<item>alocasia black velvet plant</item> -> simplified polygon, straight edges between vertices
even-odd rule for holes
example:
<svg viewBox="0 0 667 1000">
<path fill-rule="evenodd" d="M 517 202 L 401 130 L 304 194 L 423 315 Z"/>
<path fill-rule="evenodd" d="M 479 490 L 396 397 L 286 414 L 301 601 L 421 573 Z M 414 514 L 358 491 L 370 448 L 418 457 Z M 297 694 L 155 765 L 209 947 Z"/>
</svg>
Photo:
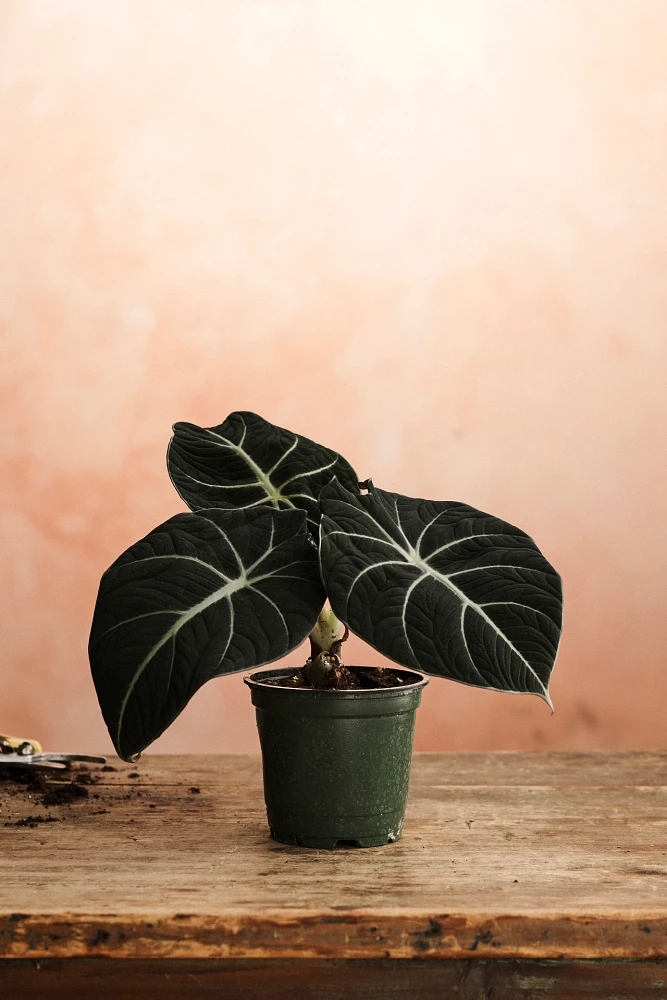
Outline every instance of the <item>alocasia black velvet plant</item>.
<svg viewBox="0 0 667 1000">
<path fill-rule="evenodd" d="M 162 523 L 120 556 L 102 576 L 90 638 L 90 660 L 98 698 L 116 750 L 123 759 L 133 759 L 171 724 L 195 693 L 210 678 L 261 666 L 286 655 L 311 635 L 311 655 L 304 674 L 314 687 L 336 683 L 341 641 L 348 629 L 398 664 L 474 686 L 516 693 L 534 693 L 550 704 L 548 684 L 560 640 L 562 613 L 562 580 L 527 533 L 502 520 L 459 502 L 416 499 L 377 489 L 370 480 L 363 483 L 343 456 L 248 412 L 233 412 L 221 425 L 207 428 L 177 422 L 166 459 L 173 484 L 193 513 L 181 513 Z"/>
</svg>

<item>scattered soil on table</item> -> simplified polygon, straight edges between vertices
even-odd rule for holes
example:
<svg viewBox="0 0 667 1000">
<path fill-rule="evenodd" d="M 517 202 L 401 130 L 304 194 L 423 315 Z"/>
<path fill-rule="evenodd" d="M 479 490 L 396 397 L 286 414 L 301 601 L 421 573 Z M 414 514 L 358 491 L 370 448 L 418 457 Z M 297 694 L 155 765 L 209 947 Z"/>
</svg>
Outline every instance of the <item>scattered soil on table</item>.
<svg viewBox="0 0 667 1000">
<path fill-rule="evenodd" d="M 69 804 L 80 799 L 87 799 L 89 795 L 88 787 L 76 780 L 48 789 L 43 795 L 42 802 L 46 806 Z"/>
<path fill-rule="evenodd" d="M 406 682 L 401 676 L 390 670 L 374 667 L 351 666 L 340 668 L 336 690 L 354 690 L 388 688 L 404 686 Z M 315 690 L 307 681 L 302 668 L 296 670 L 290 676 L 266 680 L 261 683 L 273 686 Z"/>
<path fill-rule="evenodd" d="M 97 784 L 100 780 L 99 776 L 82 769 L 74 772 L 68 769 L 64 770 L 51 770 L 31 768 L 28 764 L 25 769 L 16 767 L 9 768 L 5 770 L 0 766 L 0 785 L 8 785 L 10 794 L 18 792 L 17 786 L 23 785 L 27 790 L 44 793 L 54 785 L 71 785 L 86 786 Z M 87 795 L 88 791 L 84 790 L 83 795 Z"/>
<path fill-rule="evenodd" d="M 46 781 L 43 773 L 26 769 L 13 768 L 7 769 L 0 768 L 0 784 L 8 786 L 9 794 L 17 794 L 19 789 L 15 786 L 23 785 L 29 790 L 44 791 L 46 787 Z"/>
<path fill-rule="evenodd" d="M 101 778 L 84 767 L 79 766 L 75 772 L 69 769 L 48 771 L 44 769 L 14 768 L 4 770 L 0 766 L 0 788 L 6 797 L 28 798 L 30 802 L 49 808 L 53 806 L 66 806 L 70 809 L 73 804 L 82 803 L 90 798 L 89 786 L 95 786 Z M 40 823 L 58 822 L 66 817 L 30 815 L 5 822 L 4 826 L 35 828 Z M 100 797 L 95 793 L 94 798 Z"/>
<path fill-rule="evenodd" d="M 59 817 L 35 815 L 33 816 L 27 816 L 14 821 L 8 821 L 3 824 L 6 827 L 20 827 L 35 828 L 39 825 L 37 824 L 58 822 L 62 821 Z"/>
<path fill-rule="evenodd" d="M 102 772 L 118 772 L 124 770 L 110 765 L 90 769 L 80 762 L 76 767 L 63 770 L 52 770 L 14 767 L 0 770 L 0 826 L 34 829 L 41 824 L 63 821 L 80 816 L 97 816 L 110 813 L 122 802 L 133 801 L 148 811 L 156 809 L 158 804 L 148 801 L 156 791 L 145 787 L 141 790 L 133 783 L 123 784 L 124 777 L 140 777 L 139 772 L 132 772 L 123 776 L 120 782 L 106 783 Z M 34 809 L 41 806 L 63 810 L 59 815 L 31 815 L 14 818 L 12 814 L 12 802 L 14 798 L 18 807 Z M 200 794 L 200 788 L 193 786 L 189 789 L 190 794 Z"/>
<path fill-rule="evenodd" d="M 102 780 L 98 772 L 101 768 L 96 768 L 95 772 L 91 772 L 86 765 L 79 764 L 76 770 L 73 774 L 72 781 L 85 785 L 93 785 L 97 784 Z"/>
</svg>

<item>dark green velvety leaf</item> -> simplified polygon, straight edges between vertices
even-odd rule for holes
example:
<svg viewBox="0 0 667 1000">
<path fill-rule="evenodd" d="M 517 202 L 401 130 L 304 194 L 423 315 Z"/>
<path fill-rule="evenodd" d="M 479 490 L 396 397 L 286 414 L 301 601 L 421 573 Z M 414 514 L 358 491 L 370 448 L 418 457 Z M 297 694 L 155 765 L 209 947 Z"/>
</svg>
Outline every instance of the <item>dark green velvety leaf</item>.
<svg viewBox="0 0 667 1000">
<path fill-rule="evenodd" d="M 94 682 L 104 717 L 119 756 L 128 760 L 143 750 L 169 726 L 204 682 L 222 674 L 250 669 L 278 659 L 298 646 L 309 634 L 325 601 L 316 551 L 302 510 L 278 511 L 266 506 L 249 511 L 212 509 L 194 514 L 179 514 L 159 526 L 120 556 L 102 577 L 90 636 L 89 653 Z"/>
<path fill-rule="evenodd" d="M 342 456 L 304 437 L 270 423 L 253 412 L 233 412 L 221 425 L 207 428 L 188 423 L 176 423 L 167 454 L 167 463 L 172 482 L 182 498 L 192 510 L 220 507 L 251 508 L 266 504 L 278 509 L 295 508 L 305 509 L 311 529 L 317 531 L 320 515 L 317 501 L 322 488 L 335 476 L 351 492 L 358 492 L 357 474 Z"/>
<path fill-rule="evenodd" d="M 353 495 L 335 481 L 323 490 L 320 500 L 322 511 L 320 558 L 324 583 L 335 614 L 370 645 L 400 664 L 471 685 L 518 693 L 535 693 L 551 704 L 547 687 L 559 645 L 562 617 L 562 587 L 560 577 L 527 534 L 506 522 L 461 503 L 415 499 L 372 488 L 368 495 Z"/>
</svg>

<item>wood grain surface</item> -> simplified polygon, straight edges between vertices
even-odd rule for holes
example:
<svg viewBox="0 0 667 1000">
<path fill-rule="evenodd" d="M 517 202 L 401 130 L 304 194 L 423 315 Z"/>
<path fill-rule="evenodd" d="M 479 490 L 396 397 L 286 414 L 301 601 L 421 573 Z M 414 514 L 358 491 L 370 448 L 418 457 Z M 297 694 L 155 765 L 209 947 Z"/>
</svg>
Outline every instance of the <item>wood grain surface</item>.
<svg viewBox="0 0 667 1000">
<path fill-rule="evenodd" d="M 315 960 L 240 959 L 216 960 L 86 959 L 10 960 L 0 961 L 0 979 L 5 995 L 13 1000 L 132 1000 L 201 1000 L 202 996 L 230 1000 L 346 1000 L 663 1000 L 667 994 L 667 960 L 602 960 L 568 962 L 482 959 L 454 960 L 421 959 L 408 962 L 399 959 Z"/>
<path fill-rule="evenodd" d="M 667 959 L 667 752 L 579 753 L 416 754 L 403 840 L 377 849 L 340 848 L 331 852 L 290 847 L 272 842 L 265 821 L 258 757 L 146 757 L 136 766 L 114 761 L 115 771 L 89 770 L 85 795 L 65 805 L 44 805 L 45 790 L 0 782 L 0 959 L 24 959 L 109 957 L 131 959 L 436 959 Z"/>
</svg>

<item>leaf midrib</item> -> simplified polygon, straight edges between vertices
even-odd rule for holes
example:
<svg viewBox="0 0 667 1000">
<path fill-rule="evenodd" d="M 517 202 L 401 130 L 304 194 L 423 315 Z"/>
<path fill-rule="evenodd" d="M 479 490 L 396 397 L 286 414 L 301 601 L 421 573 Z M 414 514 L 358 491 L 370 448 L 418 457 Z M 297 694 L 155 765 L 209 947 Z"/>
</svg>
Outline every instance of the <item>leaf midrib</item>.
<svg viewBox="0 0 667 1000">
<path fill-rule="evenodd" d="M 301 498 L 315 501 L 315 498 L 307 494 L 285 494 L 283 491 L 286 486 L 297 480 L 313 476 L 333 468 L 338 463 L 338 455 L 328 464 L 313 470 L 307 470 L 293 475 L 279 486 L 275 486 L 270 477 L 282 462 L 298 445 L 301 438 L 295 434 L 295 440 L 266 474 L 263 470 L 245 449 L 209 428 L 204 428 L 206 432 L 222 443 L 222 447 L 228 447 L 243 459 L 256 477 L 259 485 L 265 492 L 268 499 L 274 508 L 280 509 L 280 501 L 297 510 L 297 505 L 292 502 L 292 498 Z M 232 486 L 224 486 L 220 488 L 237 488 L 243 486 L 253 486 L 258 484 L 236 484 Z M 205 483 L 189 476 L 194 481 L 205 485 L 216 486 L 216 484 Z M 257 506 L 264 501 L 259 501 L 245 506 Z M 307 517 L 311 523 L 316 523 L 313 518 Z M 244 433 L 242 441 L 246 438 Z"/>
<path fill-rule="evenodd" d="M 260 484 L 265 491 L 270 501 L 275 508 L 279 509 L 279 500 L 283 499 L 292 506 L 294 506 L 287 498 L 283 497 L 279 490 L 274 486 L 269 477 L 246 451 L 240 446 L 218 434 L 209 428 L 205 428 L 208 434 L 223 442 L 228 447 L 239 455 L 246 463 L 256 476 Z"/>
<path fill-rule="evenodd" d="M 224 599 L 229 599 L 231 604 L 231 595 L 246 586 L 248 578 L 240 577 L 235 580 L 230 581 L 188 610 L 180 613 L 178 619 L 149 651 L 138 666 L 130 683 L 121 704 L 117 728 L 117 746 L 121 747 L 121 733 L 125 712 L 130 698 L 139 679 L 150 662 L 163 646 L 178 634 L 182 627 L 194 617 L 212 605 Z"/>
<path fill-rule="evenodd" d="M 228 600 L 232 616 L 233 608 L 231 598 L 234 593 L 242 589 L 247 588 L 261 594 L 261 591 L 255 591 L 255 585 L 266 579 L 285 576 L 282 572 L 271 572 L 252 577 L 248 575 L 257 564 L 262 561 L 263 557 L 254 563 L 252 567 L 237 578 L 229 581 L 187 611 L 178 612 L 179 618 L 150 650 L 138 666 L 122 700 L 117 727 L 117 736 L 116 745 L 120 747 L 122 724 L 129 700 L 139 679 L 153 658 L 166 643 L 176 636 L 183 626 L 210 606 L 223 600 Z M 283 571 L 296 563 L 298 560 L 279 568 Z M 231 628 L 228 646 L 233 630 Z M 122 621 L 119 625 L 126 624 Z"/>
<path fill-rule="evenodd" d="M 519 658 L 537 681 L 543 693 L 541 697 L 553 708 L 547 688 L 533 667 L 511 641 L 484 611 L 482 606 L 473 601 L 451 581 L 449 577 L 430 566 L 409 542 L 402 527 L 395 504 L 397 525 L 401 534 L 405 539 L 408 549 L 403 548 L 366 508 L 362 511 L 382 532 L 391 546 L 404 557 L 402 561 L 396 561 L 399 566 L 403 562 L 414 565 L 423 574 L 410 584 L 409 595 L 419 583 L 430 576 L 434 578 L 453 593 L 462 603 L 462 614 L 460 628 L 467 654 L 474 669 L 479 673 L 468 648 L 463 622 L 465 610 L 469 607 L 480 616 Z M 486 532 L 455 540 L 437 549 L 435 553 L 430 553 L 428 558 L 461 541 L 469 540 L 476 537 L 486 538 Z M 405 622 L 406 601 L 404 605 L 402 618 L 403 630 L 407 637 Z M 338 501 L 350 507 L 358 513 L 358 508 L 344 499 Z M 344 534 L 350 537 L 357 537 L 355 532 L 334 532 Z M 361 574 L 359 574 L 348 590 L 349 595 Z M 420 542 L 427 528 L 420 533 Z M 430 527 L 438 517 L 436 517 L 426 527 Z M 373 539 L 384 544 L 384 539 Z M 376 565 L 390 564 L 387 562 Z M 358 537 L 370 537 L 361 535 Z"/>
</svg>

